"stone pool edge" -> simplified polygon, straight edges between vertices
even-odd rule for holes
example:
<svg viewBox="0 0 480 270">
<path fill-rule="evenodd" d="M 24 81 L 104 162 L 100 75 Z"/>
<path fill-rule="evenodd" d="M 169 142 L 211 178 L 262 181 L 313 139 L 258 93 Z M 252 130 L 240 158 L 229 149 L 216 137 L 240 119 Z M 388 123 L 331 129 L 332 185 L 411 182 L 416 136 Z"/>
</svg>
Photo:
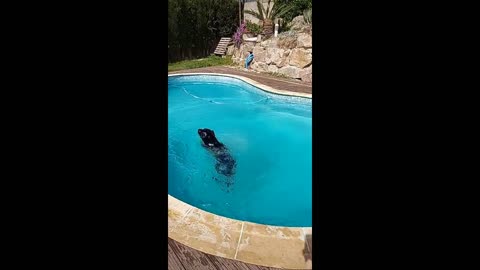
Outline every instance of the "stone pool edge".
<svg viewBox="0 0 480 270">
<path fill-rule="evenodd" d="M 311 243 L 312 227 L 286 227 L 265 225 L 223 217 L 200 209 L 184 202 L 168 194 L 168 237 L 185 245 L 209 254 L 253 264 L 270 267 L 292 269 L 312 269 Z"/>
<path fill-rule="evenodd" d="M 168 194 L 168 236 L 174 240 L 190 247 L 212 255 L 263 266 L 291 269 L 312 269 L 311 245 L 312 227 L 286 227 L 265 225 L 223 217 L 200 209 L 184 202 Z M 311 94 L 276 89 L 242 76 L 217 73 L 175 73 L 167 76 L 198 75 L 225 76 L 239 79 L 267 92 L 283 95 L 312 98 Z"/>
<path fill-rule="evenodd" d="M 288 96 L 292 96 L 308 98 L 312 99 L 312 94 L 309 93 L 295 92 L 285 90 L 281 90 L 277 89 L 271 87 L 260 83 L 252 79 L 243 76 L 237 75 L 217 73 L 177 73 L 173 74 L 168 74 L 169 78 L 171 76 L 184 76 L 203 75 L 222 76 L 235 78 L 241 80 L 258 88 L 264 91 L 276 94 Z"/>
</svg>

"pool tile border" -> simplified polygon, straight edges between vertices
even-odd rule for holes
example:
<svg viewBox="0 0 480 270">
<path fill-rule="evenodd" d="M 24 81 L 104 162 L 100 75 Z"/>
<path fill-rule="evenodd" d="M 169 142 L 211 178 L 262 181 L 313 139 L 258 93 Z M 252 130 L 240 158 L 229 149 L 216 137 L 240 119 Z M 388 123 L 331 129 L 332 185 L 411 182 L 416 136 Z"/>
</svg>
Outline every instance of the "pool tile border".
<svg viewBox="0 0 480 270">
<path fill-rule="evenodd" d="M 264 91 L 272 93 L 281 95 L 301 97 L 308 98 L 312 99 L 312 94 L 309 93 L 295 92 L 285 90 L 281 90 L 277 89 L 271 87 L 260 83 L 252 79 L 243 76 L 237 75 L 217 73 L 176 73 L 174 74 L 168 74 L 169 78 L 171 76 L 184 76 L 201 75 L 224 76 L 238 79 L 257 87 Z M 287 83 L 289 82 L 284 82 Z"/>
<path fill-rule="evenodd" d="M 188 204 L 168 194 L 168 236 L 173 239 L 185 245 L 209 254 L 253 264 L 271 267 L 291 269 L 312 269 L 311 245 L 312 227 L 290 227 L 272 226 L 232 219 L 210 213 Z M 198 75 L 225 76 L 239 79 L 270 93 L 291 96 L 298 96 L 308 98 L 312 98 L 311 94 L 276 89 L 242 76 L 216 73 L 175 73 L 167 76 Z"/>
</svg>

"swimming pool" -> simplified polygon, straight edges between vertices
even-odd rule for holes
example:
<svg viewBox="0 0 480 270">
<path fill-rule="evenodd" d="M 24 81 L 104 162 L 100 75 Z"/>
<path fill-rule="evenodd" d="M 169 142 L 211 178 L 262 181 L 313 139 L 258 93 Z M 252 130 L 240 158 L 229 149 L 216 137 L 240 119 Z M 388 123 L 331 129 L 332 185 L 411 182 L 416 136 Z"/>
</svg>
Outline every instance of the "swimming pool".
<svg viewBox="0 0 480 270">
<path fill-rule="evenodd" d="M 224 76 L 210 75 L 183 75 L 168 77 L 168 190 L 169 194 L 185 202 L 208 212 L 235 219 L 276 226 L 311 226 L 312 141 L 311 122 L 312 99 L 278 95 L 269 93 L 238 79 Z M 226 146 L 236 162 L 236 170 L 231 179 L 218 173 L 215 168 L 215 157 L 201 145 L 201 140 L 196 130 L 202 128 L 208 128 L 214 130 L 217 139 Z"/>
</svg>

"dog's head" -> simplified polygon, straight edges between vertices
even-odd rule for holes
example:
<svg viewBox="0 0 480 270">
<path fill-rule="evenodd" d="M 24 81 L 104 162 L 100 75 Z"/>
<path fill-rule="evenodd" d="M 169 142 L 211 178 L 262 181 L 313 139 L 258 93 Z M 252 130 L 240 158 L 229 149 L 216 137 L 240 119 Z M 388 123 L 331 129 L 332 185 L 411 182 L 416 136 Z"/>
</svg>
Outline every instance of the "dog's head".
<svg viewBox="0 0 480 270">
<path fill-rule="evenodd" d="M 209 147 L 216 147 L 223 146 L 223 144 L 222 144 L 216 139 L 214 131 L 206 128 L 202 129 L 198 129 L 198 133 L 204 144 Z"/>
</svg>

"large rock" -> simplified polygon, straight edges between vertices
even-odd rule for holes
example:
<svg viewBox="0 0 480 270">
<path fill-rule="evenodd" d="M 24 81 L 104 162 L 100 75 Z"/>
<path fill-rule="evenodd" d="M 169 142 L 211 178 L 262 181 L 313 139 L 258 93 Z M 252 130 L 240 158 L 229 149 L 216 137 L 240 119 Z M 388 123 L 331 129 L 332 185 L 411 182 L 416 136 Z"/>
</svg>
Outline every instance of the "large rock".
<svg viewBox="0 0 480 270">
<path fill-rule="evenodd" d="M 226 55 L 230 55 L 229 56 L 234 54 L 234 49 L 235 49 L 234 45 L 231 45 L 227 47 L 227 50 Z"/>
<path fill-rule="evenodd" d="M 235 58 L 239 58 L 239 59 L 243 57 L 243 55 L 244 47 L 245 47 L 242 43 L 239 48 L 235 47 L 234 52 L 234 56 Z"/>
<path fill-rule="evenodd" d="M 297 47 L 304 48 L 312 48 L 312 36 L 305 33 L 300 33 L 297 39 Z"/>
<path fill-rule="evenodd" d="M 291 66 L 286 66 L 279 69 L 278 72 L 279 73 L 291 78 L 300 79 L 300 75 L 301 69 L 297 67 Z"/>
<path fill-rule="evenodd" d="M 261 72 L 267 72 L 268 70 L 268 65 L 262 62 L 254 62 L 251 67 L 254 70 Z"/>
<path fill-rule="evenodd" d="M 273 62 L 278 68 L 284 67 L 284 66 L 288 65 L 289 61 L 289 59 L 288 57 L 291 51 L 292 50 L 284 50 L 283 55 L 280 59 L 279 57 L 279 61 Z"/>
<path fill-rule="evenodd" d="M 257 45 L 258 46 L 253 47 L 253 53 L 256 54 L 260 53 L 261 52 L 265 51 L 265 48 Z"/>
<path fill-rule="evenodd" d="M 280 48 L 287 49 L 292 49 L 296 47 L 297 45 L 297 36 L 286 36 L 279 38 L 277 42 L 277 46 Z"/>
<path fill-rule="evenodd" d="M 255 61 L 260 62 L 264 62 L 266 61 L 267 53 L 265 49 L 259 46 L 255 46 L 253 49 L 254 59 Z M 248 56 L 248 51 L 247 54 Z"/>
<path fill-rule="evenodd" d="M 268 65 L 264 63 L 258 63 L 258 71 L 265 72 L 269 71 L 268 70 Z"/>
<path fill-rule="evenodd" d="M 260 42 L 259 44 L 260 46 L 265 48 L 270 47 L 272 47 L 276 41 L 274 38 L 271 38 Z"/>
<path fill-rule="evenodd" d="M 289 64 L 292 66 L 297 66 L 295 67 L 303 68 L 307 66 L 312 63 L 312 58 L 311 49 L 309 50 L 301 49 L 295 48 L 297 49 L 293 49 L 289 56 Z"/>
<path fill-rule="evenodd" d="M 234 45 L 233 56 L 231 57 L 235 59 L 238 58 L 240 55 L 240 49 L 235 47 Z"/>
<path fill-rule="evenodd" d="M 266 64 L 270 64 L 273 63 L 275 64 L 279 64 L 282 59 L 284 55 L 284 51 L 283 49 L 270 47 L 271 48 L 266 48 Z"/>
<path fill-rule="evenodd" d="M 277 66 L 273 65 L 269 65 L 267 71 L 273 73 L 277 73 L 278 71 L 278 70 Z"/>
<path fill-rule="evenodd" d="M 283 59 L 282 57 L 278 63 L 275 63 L 275 65 L 279 68 L 283 68 L 281 67 L 287 66 L 289 61 L 287 57 L 283 57 Z"/>
<path fill-rule="evenodd" d="M 252 51 L 254 47 L 251 45 L 243 43 L 243 44 L 240 45 L 240 48 L 235 48 L 234 56 L 237 61 L 241 62 L 245 60 L 249 53 L 249 51 Z"/>
<path fill-rule="evenodd" d="M 303 81 L 308 82 L 312 82 L 312 65 L 308 66 L 310 67 L 304 69 L 300 71 L 300 79 Z"/>
<path fill-rule="evenodd" d="M 305 25 L 305 21 L 303 15 L 300 15 L 294 18 L 293 19 L 291 23 L 291 30 L 299 30 L 303 29 Z"/>
<path fill-rule="evenodd" d="M 243 49 L 242 49 L 245 54 L 246 52 L 247 56 L 249 51 L 253 51 L 254 47 L 254 44 L 250 43 L 246 43 L 243 45 Z"/>
<path fill-rule="evenodd" d="M 312 27 L 311 25 L 307 25 L 303 27 L 302 30 L 299 31 L 306 33 L 310 35 L 312 35 Z"/>
</svg>

